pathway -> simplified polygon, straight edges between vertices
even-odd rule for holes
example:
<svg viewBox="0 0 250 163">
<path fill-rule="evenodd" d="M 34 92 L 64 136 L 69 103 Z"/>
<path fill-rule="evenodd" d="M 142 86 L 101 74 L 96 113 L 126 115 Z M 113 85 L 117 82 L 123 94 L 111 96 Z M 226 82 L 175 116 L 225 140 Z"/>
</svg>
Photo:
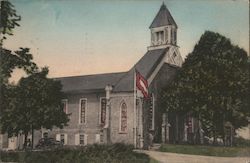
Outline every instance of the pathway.
<svg viewBox="0 0 250 163">
<path fill-rule="evenodd" d="M 155 159 L 156 160 L 160 161 L 160 163 L 250 163 L 250 157 L 223 157 L 207 156 L 193 155 L 181 154 L 162 152 L 155 151 L 139 150 L 135 150 L 138 152 L 148 154 L 150 157 Z"/>
</svg>

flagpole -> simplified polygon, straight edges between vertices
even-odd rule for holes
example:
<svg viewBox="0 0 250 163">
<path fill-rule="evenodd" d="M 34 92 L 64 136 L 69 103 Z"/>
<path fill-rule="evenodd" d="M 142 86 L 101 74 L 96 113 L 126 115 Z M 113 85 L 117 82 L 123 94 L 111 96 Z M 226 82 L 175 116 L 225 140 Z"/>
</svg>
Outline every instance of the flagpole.
<svg viewBox="0 0 250 163">
<path fill-rule="evenodd" d="M 137 117 L 136 112 L 136 69 L 134 69 L 134 145 L 136 149 L 137 147 L 137 132 L 136 119 L 136 115 Z"/>
</svg>

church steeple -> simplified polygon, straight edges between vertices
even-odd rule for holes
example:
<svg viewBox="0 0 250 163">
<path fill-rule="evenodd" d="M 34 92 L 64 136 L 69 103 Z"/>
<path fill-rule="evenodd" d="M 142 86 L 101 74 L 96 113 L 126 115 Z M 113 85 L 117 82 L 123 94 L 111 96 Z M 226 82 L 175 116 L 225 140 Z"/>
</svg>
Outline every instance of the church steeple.
<svg viewBox="0 0 250 163">
<path fill-rule="evenodd" d="M 172 16 L 164 3 L 163 1 L 163 4 L 162 4 L 160 9 L 150 26 L 149 28 L 151 29 L 152 28 L 160 27 L 164 26 L 171 25 L 175 26 L 177 29 L 177 25 L 174 20 Z"/>
<path fill-rule="evenodd" d="M 151 47 L 155 47 L 159 46 L 161 47 L 165 45 L 172 45 L 176 46 L 177 44 L 177 29 L 178 27 L 172 16 L 164 3 L 163 3 L 160 8 L 160 9 L 154 19 L 149 28 L 150 28 L 151 32 Z"/>
</svg>

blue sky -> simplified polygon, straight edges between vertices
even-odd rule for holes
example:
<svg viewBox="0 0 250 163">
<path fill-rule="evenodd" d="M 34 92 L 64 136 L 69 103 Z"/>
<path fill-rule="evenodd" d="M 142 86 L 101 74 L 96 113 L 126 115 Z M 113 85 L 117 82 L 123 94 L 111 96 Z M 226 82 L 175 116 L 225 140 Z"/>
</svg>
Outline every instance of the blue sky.
<svg viewBox="0 0 250 163">
<path fill-rule="evenodd" d="M 138 61 L 145 53 L 150 43 L 150 32 L 148 28 L 159 9 L 163 1 L 138 0 L 134 1 L 130 0 L 121 0 L 119 1 L 111 0 L 15 0 L 9 0 L 14 4 L 17 11 L 22 17 L 20 24 L 22 26 L 15 29 L 14 36 L 11 36 L 5 41 L 4 46 L 14 50 L 20 47 L 29 47 L 34 57 L 39 66 L 48 66 L 50 70 L 50 76 L 54 77 L 78 75 L 112 72 L 126 71 Z M 248 0 L 164 0 L 165 3 L 172 15 L 178 25 L 178 43 L 183 59 L 191 51 L 205 30 L 209 30 L 221 33 L 230 39 L 235 44 L 245 49 L 249 53 L 249 4 Z M 16 71 L 13 76 L 20 76 L 20 72 Z"/>
</svg>

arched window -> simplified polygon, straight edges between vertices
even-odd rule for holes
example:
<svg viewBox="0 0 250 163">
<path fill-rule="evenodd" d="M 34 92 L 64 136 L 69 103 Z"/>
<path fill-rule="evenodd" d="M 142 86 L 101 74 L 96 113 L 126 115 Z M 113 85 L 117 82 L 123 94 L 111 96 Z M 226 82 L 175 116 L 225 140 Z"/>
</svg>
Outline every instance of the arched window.
<svg viewBox="0 0 250 163">
<path fill-rule="evenodd" d="M 127 132 L 127 107 L 125 102 L 122 102 L 120 110 L 121 111 L 120 116 L 120 132 Z"/>
</svg>

